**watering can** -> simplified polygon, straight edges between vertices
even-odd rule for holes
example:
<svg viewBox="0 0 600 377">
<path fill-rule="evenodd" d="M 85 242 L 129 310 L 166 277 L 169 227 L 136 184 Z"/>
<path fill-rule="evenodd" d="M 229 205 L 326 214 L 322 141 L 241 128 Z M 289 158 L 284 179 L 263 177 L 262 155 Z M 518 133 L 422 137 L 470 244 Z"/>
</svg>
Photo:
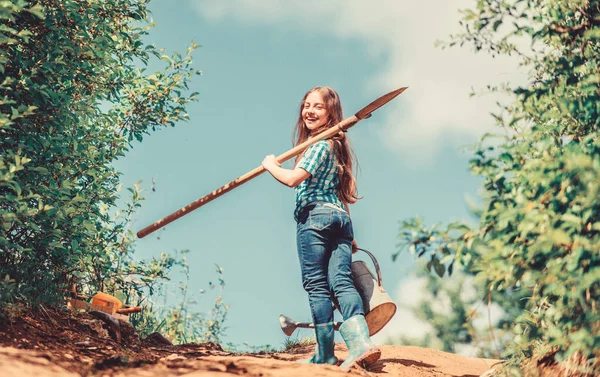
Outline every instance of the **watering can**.
<svg viewBox="0 0 600 377">
<path fill-rule="evenodd" d="M 359 248 L 358 250 L 365 252 L 371 259 L 374 265 L 377 277 L 370 271 L 365 262 L 361 261 L 355 261 L 351 263 L 352 276 L 355 286 L 363 302 L 365 314 L 365 318 L 368 325 L 370 337 L 377 333 L 391 320 L 397 309 L 396 305 L 382 286 L 382 281 L 381 272 L 377 261 L 373 254 L 366 250 Z M 280 319 L 280 324 L 283 331 L 287 336 L 291 336 L 296 328 L 314 328 L 314 323 L 297 322 L 281 314 Z M 334 322 L 334 329 L 338 331 L 341 322 Z M 336 300 L 332 300 L 336 309 L 341 312 Z"/>
</svg>

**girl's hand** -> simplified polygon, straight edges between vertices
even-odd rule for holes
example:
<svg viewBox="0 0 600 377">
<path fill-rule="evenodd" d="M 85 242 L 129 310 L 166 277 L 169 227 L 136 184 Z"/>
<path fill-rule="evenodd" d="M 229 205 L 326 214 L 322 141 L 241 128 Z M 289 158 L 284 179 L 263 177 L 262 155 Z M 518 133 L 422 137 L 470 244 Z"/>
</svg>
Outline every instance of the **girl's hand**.
<svg viewBox="0 0 600 377">
<path fill-rule="evenodd" d="M 358 250 L 358 246 L 356 241 L 354 239 L 352 242 L 352 254 L 355 254 Z"/>
<path fill-rule="evenodd" d="M 280 165 L 277 161 L 275 155 L 267 155 L 264 159 L 262 163 L 262 165 L 266 170 L 270 170 L 273 166 L 280 166 Z"/>
</svg>

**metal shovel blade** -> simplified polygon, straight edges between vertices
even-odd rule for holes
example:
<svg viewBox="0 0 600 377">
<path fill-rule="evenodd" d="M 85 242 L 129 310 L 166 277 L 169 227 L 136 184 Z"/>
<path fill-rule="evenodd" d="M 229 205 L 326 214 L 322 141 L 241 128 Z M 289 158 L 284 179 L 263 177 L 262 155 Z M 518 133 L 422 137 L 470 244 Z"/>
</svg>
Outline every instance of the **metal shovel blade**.
<svg viewBox="0 0 600 377">
<path fill-rule="evenodd" d="M 398 89 L 380 97 L 366 106 L 362 109 L 358 111 L 355 115 L 358 119 L 365 119 L 370 117 L 372 112 L 373 112 L 389 102 L 408 88 L 409 87 L 403 87 Z"/>
<path fill-rule="evenodd" d="M 279 317 L 281 328 L 285 335 L 290 336 L 291 336 L 298 326 L 297 322 L 296 322 L 290 318 L 284 315 L 280 315 L 280 319 Z"/>
</svg>

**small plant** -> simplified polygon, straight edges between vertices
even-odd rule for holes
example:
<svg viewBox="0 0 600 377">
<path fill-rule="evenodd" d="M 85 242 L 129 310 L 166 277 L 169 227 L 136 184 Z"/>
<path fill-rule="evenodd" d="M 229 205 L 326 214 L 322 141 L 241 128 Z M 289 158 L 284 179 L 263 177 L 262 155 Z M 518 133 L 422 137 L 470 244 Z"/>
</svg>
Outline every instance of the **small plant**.
<svg viewBox="0 0 600 377">
<path fill-rule="evenodd" d="M 7 318 L 11 319 L 13 314 L 17 314 L 14 311 L 12 301 L 13 303 L 16 294 L 17 288 L 15 281 L 11 279 L 9 275 L 5 275 L 4 279 L 0 280 L 0 318 Z"/>
<path fill-rule="evenodd" d="M 308 337 L 300 338 L 297 336 L 289 336 L 284 339 L 283 346 L 283 351 L 285 352 L 293 350 L 299 348 L 316 344 L 316 340 L 315 337 Z"/>
<path fill-rule="evenodd" d="M 179 255 L 177 259 L 185 278 L 178 286 L 180 293 L 181 302 L 177 305 L 161 308 L 154 304 L 154 297 L 166 297 L 172 295 L 164 281 L 156 291 L 135 297 L 141 302 L 146 302 L 144 312 L 132 316 L 131 321 L 142 338 L 154 332 L 159 332 L 175 344 L 196 343 L 202 343 L 211 342 L 220 344 L 226 329 L 224 323 L 230 306 L 223 302 L 223 292 L 225 284 L 222 267 L 216 265 L 220 290 L 215 300 L 212 311 L 208 314 L 195 311 L 191 308 L 197 303 L 188 291 L 189 283 L 189 266 L 185 257 Z M 188 252 L 183 250 L 182 255 Z M 206 292 L 201 290 L 202 295 Z"/>
</svg>

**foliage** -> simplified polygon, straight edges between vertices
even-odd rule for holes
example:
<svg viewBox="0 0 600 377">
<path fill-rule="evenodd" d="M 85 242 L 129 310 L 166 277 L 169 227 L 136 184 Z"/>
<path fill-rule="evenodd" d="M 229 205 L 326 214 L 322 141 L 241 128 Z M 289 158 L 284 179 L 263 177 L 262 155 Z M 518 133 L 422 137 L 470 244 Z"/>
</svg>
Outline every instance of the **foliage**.
<svg viewBox="0 0 600 377">
<path fill-rule="evenodd" d="M 10 276 L 6 275 L 4 279 L 0 280 L 0 308 L 9 308 L 9 312 L 10 311 L 13 299 L 15 288 L 14 280 L 10 279 Z M 0 310 L 0 319 L 6 316 L 5 310 Z"/>
<path fill-rule="evenodd" d="M 139 304 L 145 301 L 145 310 L 140 314 L 132 315 L 131 321 L 142 338 L 154 332 L 159 332 L 174 343 L 203 343 L 208 342 L 221 343 L 226 329 L 223 325 L 230 305 L 223 303 L 223 292 L 225 285 L 223 277 L 223 269 L 216 264 L 219 290 L 214 302 L 213 308 L 209 315 L 192 310 L 191 307 L 197 303 L 189 293 L 189 267 L 186 258 L 178 258 L 185 280 L 178 285 L 179 293 L 174 295 L 182 300 L 178 305 L 165 308 L 159 308 L 152 296 L 163 297 L 171 295 L 166 284 L 161 284 L 160 290 L 152 295 L 143 295 L 137 296 Z M 201 289 L 200 293 L 204 295 L 207 291 Z M 217 286 L 209 283 L 211 289 Z"/>
<path fill-rule="evenodd" d="M 132 203 L 123 213 L 115 212 L 119 175 L 111 163 L 127 152 L 133 140 L 140 140 L 151 131 L 187 118 L 184 106 L 196 98 L 194 93 L 187 94 L 188 81 L 196 72 L 191 66 L 192 45 L 184 57 L 176 53 L 170 58 L 152 45 L 146 45 L 142 39 L 149 31 L 147 0 L 76 1 L 72 0 L 16 0 L 0 3 L 0 211 L 2 232 L 0 236 L 0 276 L 8 275 L 16 282 L 16 297 L 32 304 L 39 302 L 59 302 L 66 288 L 75 283 L 85 291 L 115 291 L 130 283 L 127 278 L 138 274 L 147 287 L 152 280 L 163 278 L 174 260 L 166 255 L 148 263 L 134 263 L 131 257 L 134 237 L 127 228 L 134 210 L 141 199 L 138 185 L 131 189 Z M 154 58 L 166 61 L 164 70 L 151 74 L 139 68 Z"/>
<path fill-rule="evenodd" d="M 431 326 L 432 330 L 415 337 L 402 336 L 390 338 L 385 342 L 392 344 L 413 345 L 422 347 L 439 349 L 448 352 L 473 355 L 489 358 L 500 358 L 506 342 L 512 338 L 512 324 L 510 320 L 521 309 L 517 306 L 520 298 L 509 294 L 502 295 L 498 292 L 489 292 L 483 280 L 477 279 L 467 270 L 455 270 L 452 275 L 442 279 L 425 268 L 425 260 L 419 259 L 415 275 L 411 277 L 413 283 L 419 285 L 419 301 L 409 304 L 404 304 L 404 309 L 408 310 L 418 319 Z"/>
<path fill-rule="evenodd" d="M 598 135 L 600 104 L 600 3 L 596 0 L 479 0 L 475 9 L 464 11 L 464 32 L 454 37 L 450 45 L 470 43 L 477 50 L 486 50 L 495 55 L 504 54 L 517 55 L 524 67 L 530 70 L 530 82 L 527 86 L 490 88 L 496 90 L 510 89 L 516 101 L 492 115 L 505 132 L 503 136 L 486 135 L 475 149 L 470 164 L 471 171 L 485 179 L 486 203 L 478 225 L 452 224 L 445 229 L 428 229 L 414 220 L 401 230 L 402 245 L 430 259 L 429 267 L 439 274 L 452 273 L 453 263 L 478 272 L 491 291 L 500 292 L 518 291 L 526 298 L 514 325 L 515 341 L 506 356 L 521 358 L 533 358 L 537 349 L 547 349 L 557 362 L 575 358 L 581 362 L 569 372 L 597 374 L 600 370 L 599 300 L 600 269 L 600 142 Z M 547 346 L 539 348 L 538 341 Z"/>
<path fill-rule="evenodd" d="M 222 300 L 224 284 L 222 269 L 218 267 L 220 291 L 210 316 L 191 311 L 186 281 L 181 287 L 181 304 L 167 311 L 155 309 L 150 302 L 161 293 L 172 267 L 181 266 L 189 279 L 189 267 L 184 256 L 163 254 L 148 261 L 138 261 L 133 257 L 135 236 L 130 229 L 133 217 L 143 198 L 139 182 L 128 189 L 131 198 L 123 210 L 115 208 L 120 189 L 118 173 L 112 164 L 132 147 L 132 142 L 157 129 L 186 119 L 185 106 L 196 98 L 196 93 L 188 93 L 188 82 L 196 72 L 192 67 L 191 53 L 197 47 L 192 43 L 185 57 L 177 53 L 170 57 L 142 40 L 152 25 L 148 23 L 148 0 L 75 1 L 71 0 L 16 1 L 0 3 L 0 210 L 2 231 L 0 238 L 0 302 L 4 307 L 15 301 L 32 305 L 43 303 L 60 304 L 68 288 L 74 285 L 79 293 L 90 294 L 101 291 L 113 294 L 132 305 L 144 305 L 143 314 L 131 316 L 142 335 L 152 325 L 176 342 L 197 341 L 219 341 L 225 329 L 223 325 L 228 307 Z M 161 72 L 148 73 L 141 67 L 153 59 L 164 61 L 165 68 Z"/>
</svg>

